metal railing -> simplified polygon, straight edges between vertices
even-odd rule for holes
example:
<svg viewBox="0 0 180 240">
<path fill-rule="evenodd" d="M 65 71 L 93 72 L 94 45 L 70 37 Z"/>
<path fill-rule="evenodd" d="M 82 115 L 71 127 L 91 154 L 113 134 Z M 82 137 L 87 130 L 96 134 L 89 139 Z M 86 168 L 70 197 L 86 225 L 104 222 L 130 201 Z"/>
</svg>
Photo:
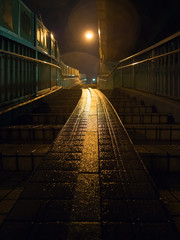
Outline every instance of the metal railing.
<svg viewBox="0 0 180 240">
<path fill-rule="evenodd" d="M 103 75 L 99 76 L 99 88 L 113 88 L 124 87 L 151 93 L 157 95 L 163 96 L 177 100 L 180 100 L 180 32 L 177 33 L 150 47 L 136 54 L 126 58 L 118 62 L 117 66 L 107 75 Z"/>
<path fill-rule="evenodd" d="M 35 14 L 20 0 L 14 0 L 12 5 L 10 1 L 5 5 L 5 1 L 0 0 L 0 6 L 2 5 L 5 13 L 0 18 L 0 107 L 3 107 L 14 102 L 32 97 L 47 89 L 51 89 L 55 86 L 61 86 L 65 88 L 68 88 L 78 82 L 79 76 L 79 71 L 64 64 L 61 60 L 61 56 L 59 51 L 58 44 L 52 33 L 45 27 L 42 21 L 38 19 L 36 14 Z"/>
<path fill-rule="evenodd" d="M 33 49 L 28 49 L 21 45 L 16 45 L 19 43 L 13 42 L 9 49 L 15 48 L 18 46 L 20 52 L 24 53 L 25 55 L 20 54 L 15 52 L 11 52 L 6 50 L 0 49 L 0 107 L 4 106 L 15 101 L 18 101 L 26 98 L 30 98 L 36 95 L 40 91 L 46 89 L 50 89 L 55 86 L 61 86 L 65 88 L 75 84 L 79 78 L 79 71 L 68 66 L 61 62 L 56 64 L 46 61 L 34 58 L 29 56 L 35 56 Z"/>
</svg>

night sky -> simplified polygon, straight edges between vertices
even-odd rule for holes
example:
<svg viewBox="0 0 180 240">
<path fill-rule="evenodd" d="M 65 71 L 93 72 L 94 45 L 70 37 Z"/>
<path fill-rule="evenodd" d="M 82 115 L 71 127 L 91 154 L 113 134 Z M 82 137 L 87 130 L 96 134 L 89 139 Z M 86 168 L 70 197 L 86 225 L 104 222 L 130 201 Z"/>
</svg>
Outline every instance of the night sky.
<svg viewBox="0 0 180 240">
<path fill-rule="evenodd" d="M 59 48 L 65 63 L 71 66 L 78 68 L 82 73 L 86 73 L 89 78 L 96 77 L 98 62 L 98 40 L 96 35 L 94 40 L 90 42 L 87 42 L 84 37 L 84 32 L 87 30 L 91 30 L 97 33 L 97 25 L 96 0 L 22 0 L 33 12 L 41 15 L 44 24 L 54 35 L 59 44 Z M 164 0 L 115 0 L 116 3 L 120 8 L 122 3 L 130 2 L 138 18 L 138 30 L 133 44 L 127 53 L 127 55 L 135 53 L 171 35 L 180 30 L 180 0 L 172 0 L 168 1 Z M 116 34 L 117 40 L 118 42 L 118 34 Z M 132 14 L 130 12 L 126 14 Z"/>
</svg>

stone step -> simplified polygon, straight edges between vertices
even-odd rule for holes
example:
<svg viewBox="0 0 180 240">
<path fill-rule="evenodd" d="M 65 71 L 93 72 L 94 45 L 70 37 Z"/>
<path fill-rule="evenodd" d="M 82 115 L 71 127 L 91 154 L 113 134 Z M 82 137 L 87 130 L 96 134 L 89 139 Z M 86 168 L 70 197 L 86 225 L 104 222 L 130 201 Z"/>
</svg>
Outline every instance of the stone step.
<svg viewBox="0 0 180 240">
<path fill-rule="evenodd" d="M 162 172 L 171 173 L 180 172 L 180 145 L 171 144 L 173 145 L 162 144 L 148 145 L 150 144 L 145 145 L 144 144 L 140 145 L 135 145 L 136 150 L 138 151 L 143 161 L 147 168 L 150 172 Z"/>
<path fill-rule="evenodd" d="M 114 90 L 113 91 L 111 90 L 103 90 L 105 89 L 101 90 L 101 93 L 102 91 L 105 96 L 106 94 L 106 97 L 111 98 L 126 97 L 130 98 L 131 97 L 127 94 L 121 91 L 122 92 Z"/>
<path fill-rule="evenodd" d="M 80 88 L 78 91 L 65 91 L 63 90 L 59 92 L 55 93 L 52 95 L 48 95 L 48 96 L 44 98 L 39 101 L 40 104 L 53 105 L 59 105 L 63 106 L 62 104 L 65 102 L 71 105 L 72 103 L 72 105 L 76 105 L 78 102 L 81 96 L 82 91 L 81 90 Z"/>
<path fill-rule="evenodd" d="M 115 102 L 111 102 L 114 107 L 114 108 L 129 107 L 134 107 L 138 105 L 142 105 L 143 107 L 143 103 L 139 101 L 117 101 Z"/>
<path fill-rule="evenodd" d="M 119 106 L 114 109 L 116 110 L 118 114 L 125 113 L 150 113 L 154 112 L 154 110 L 152 106 L 136 105 L 138 106 L 125 106 L 127 107 L 123 106 L 119 107 Z"/>
<path fill-rule="evenodd" d="M 129 134 L 131 139 L 135 142 L 139 140 L 146 140 L 165 141 L 175 141 L 180 140 L 180 125 L 174 124 L 166 124 L 158 125 L 156 124 L 152 125 L 148 124 L 144 125 L 136 124 L 130 125 L 132 124 L 126 124 L 125 127 Z"/>
<path fill-rule="evenodd" d="M 135 113 L 123 113 L 119 114 L 120 118 L 124 125 L 125 124 L 164 124 L 171 123 L 172 121 L 172 116 L 167 114 L 151 113 L 139 113 L 141 114 Z"/>
<path fill-rule="evenodd" d="M 56 124 L 54 125 L 59 124 L 57 125 L 65 124 L 71 114 L 72 113 L 67 114 L 69 113 L 63 114 L 57 114 L 53 113 L 49 114 L 45 114 L 41 113 L 43 114 L 33 114 L 31 115 L 32 123 L 35 124 Z"/>
<path fill-rule="evenodd" d="M 2 142 L 21 141 L 31 142 L 32 141 L 37 141 L 52 142 L 60 131 L 62 129 L 63 125 L 22 125 L 18 126 L 12 126 L 8 127 L 0 128 L 0 141 Z"/>
<path fill-rule="evenodd" d="M 139 100 L 137 100 L 133 98 L 125 97 L 126 98 L 122 97 L 120 98 L 109 98 L 110 102 L 113 104 L 117 105 L 122 102 L 127 102 L 130 103 L 128 102 L 139 104 L 143 104 L 143 102 Z"/>
<path fill-rule="evenodd" d="M 132 98 L 128 95 L 115 95 L 111 94 L 113 95 L 106 94 L 106 97 L 108 97 L 110 101 L 114 101 L 129 100 L 137 100 L 134 98 Z"/>
<path fill-rule="evenodd" d="M 63 105 L 63 104 L 60 106 L 52 106 L 44 107 L 40 107 L 34 110 L 34 113 L 50 113 L 65 114 L 71 114 L 74 109 L 75 106 L 71 105 Z"/>
<path fill-rule="evenodd" d="M 50 146 L 50 144 L 0 144 L 0 168 L 1 170 L 12 171 L 33 171 L 38 165 L 43 155 L 49 150 Z"/>
<path fill-rule="evenodd" d="M 44 99 L 43 98 L 43 103 L 51 105 L 61 105 L 65 102 L 69 104 L 77 103 L 79 100 L 79 98 L 70 97 L 66 98 L 68 97 L 59 97 L 59 98 L 57 97 L 55 101 L 54 98 Z"/>
</svg>

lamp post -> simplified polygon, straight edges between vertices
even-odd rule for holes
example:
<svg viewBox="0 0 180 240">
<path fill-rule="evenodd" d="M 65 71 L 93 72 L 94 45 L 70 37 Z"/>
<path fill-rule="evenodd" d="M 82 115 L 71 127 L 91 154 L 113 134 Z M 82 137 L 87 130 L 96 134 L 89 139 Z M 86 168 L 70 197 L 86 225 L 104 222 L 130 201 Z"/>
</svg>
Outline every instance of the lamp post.
<svg viewBox="0 0 180 240">
<path fill-rule="evenodd" d="M 96 31 L 89 30 L 85 32 L 84 32 L 83 36 L 85 41 L 86 39 L 86 44 L 91 47 L 92 45 L 94 48 L 95 44 L 99 43 L 98 42 L 98 35 Z M 90 79 L 92 80 L 89 80 L 91 84 L 95 84 L 96 82 L 96 77 L 92 76 L 94 77 Z M 98 59 L 97 56 L 96 59 Z"/>
</svg>

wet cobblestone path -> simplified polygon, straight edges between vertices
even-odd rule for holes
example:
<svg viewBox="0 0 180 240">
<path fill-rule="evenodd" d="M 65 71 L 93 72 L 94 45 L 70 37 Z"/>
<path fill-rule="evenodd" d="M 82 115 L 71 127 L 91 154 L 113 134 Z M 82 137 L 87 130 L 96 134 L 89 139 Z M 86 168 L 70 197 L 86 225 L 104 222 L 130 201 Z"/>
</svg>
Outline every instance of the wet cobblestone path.
<svg viewBox="0 0 180 240">
<path fill-rule="evenodd" d="M 44 157 L 38 168 L 32 175 L 24 190 L 2 226 L 0 230 L 1 239 L 57 239 L 61 240 L 66 239 L 71 240 L 80 239 L 84 240 L 137 239 L 161 240 L 167 239 L 169 240 L 178 239 L 174 226 L 159 198 L 156 188 L 134 148 L 119 118 L 109 102 L 102 93 L 97 90 L 87 89 L 83 89 L 81 98 L 76 108 L 52 145 L 50 150 Z"/>
</svg>

